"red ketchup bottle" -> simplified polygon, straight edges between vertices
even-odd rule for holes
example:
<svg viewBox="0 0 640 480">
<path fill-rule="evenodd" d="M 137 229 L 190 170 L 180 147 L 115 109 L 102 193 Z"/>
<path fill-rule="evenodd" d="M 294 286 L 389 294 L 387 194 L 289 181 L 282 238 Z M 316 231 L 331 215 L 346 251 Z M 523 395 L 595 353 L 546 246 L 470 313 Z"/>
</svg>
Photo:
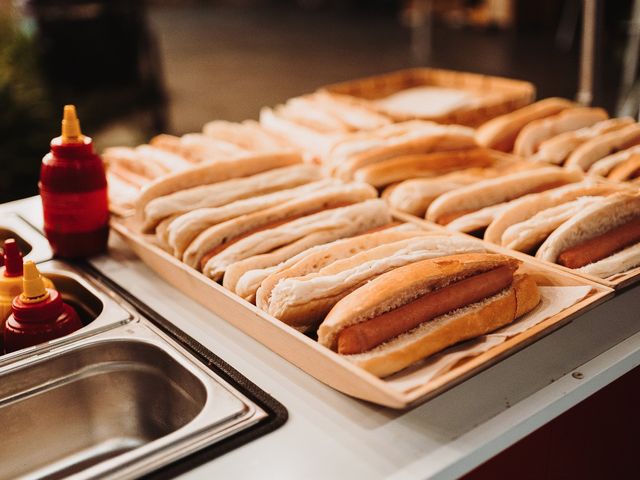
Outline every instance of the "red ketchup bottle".
<svg viewBox="0 0 640 480">
<path fill-rule="evenodd" d="M 62 301 L 60 293 L 56 290 L 45 287 L 44 281 L 35 264 L 29 260 L 24 263 L 23 274 L 23 293 L 12 301 L 12 313 L 5 323 L 3 335 L 5 352 L 9 353 L 67 335 L 83 327 L 82 323 L 75 309 Z"/>
<path fill-rule="evenodd" d="M 39 188 L 43 206 L 45 233 L 56 256 L 69 258 L 90 256 L 106 251 L 108 236 L 108 218 L 107 183 L 103 164 L 99 156 L 94 153 L 92 139 L 82 135 L 74 105 L 65 105 L 62 126 L 62 135 L 53 139 L 50 144 L 51 150 L 43 159 L 41 168 Z"/>
</svg>

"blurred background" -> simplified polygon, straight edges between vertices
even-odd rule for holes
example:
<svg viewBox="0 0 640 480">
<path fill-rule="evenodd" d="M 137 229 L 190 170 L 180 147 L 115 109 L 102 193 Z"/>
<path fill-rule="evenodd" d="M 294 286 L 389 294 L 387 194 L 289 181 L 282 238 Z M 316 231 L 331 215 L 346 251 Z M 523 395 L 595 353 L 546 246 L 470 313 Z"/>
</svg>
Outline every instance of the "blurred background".
<svg viewBox="0 0 640 480">
<path fill-rule="evenodd" d="M 41 157 L 47 152 L 50 139 L 58 135 L 63 104 L 76 103 L 85 133 L 94 137 L 98 150 L 111 145 L 136 145 L 161 132 L 181 134 L 200 130 L 212 118 L 236 121 L 257 117 L 261 106 L 275 104 L 329 83 L 415 66 L 429 66 L 525 79 L 537 85 L 539 98 L 554 96 L 577 97 L 584 0 L 238 0 L 214 1 L 42 0 L 0 1 L 0 203 L 35 194 Z M 640 92 L 637 82 L 640 0 L 593 1 L 597 12 L 593 104 L 610 110 L 637 115 Z"/>
</svg>

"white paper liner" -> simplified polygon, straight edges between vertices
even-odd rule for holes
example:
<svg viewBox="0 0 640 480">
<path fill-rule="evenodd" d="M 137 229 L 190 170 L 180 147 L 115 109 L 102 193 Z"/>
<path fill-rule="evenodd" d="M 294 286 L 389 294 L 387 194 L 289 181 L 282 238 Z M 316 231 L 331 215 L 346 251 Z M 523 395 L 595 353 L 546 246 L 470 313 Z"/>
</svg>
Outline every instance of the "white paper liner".
<svg viewBox="0 0 640 480">
<path fill-rule="evenodd" d="M 536 308 L 513 323 L 497 331 L 460 344 L 449 348 L 385 379 L 389 386 L 402 392 L 406 392 L 423 385 L 443 374 L 448 372 L 461 360 L 473 357 L 481 354 L 502 343 L 508 339 L 525 331 L 580 301 L 590 293 L 592 286 L 540 286 L 541 302 Z"/>
</svg>

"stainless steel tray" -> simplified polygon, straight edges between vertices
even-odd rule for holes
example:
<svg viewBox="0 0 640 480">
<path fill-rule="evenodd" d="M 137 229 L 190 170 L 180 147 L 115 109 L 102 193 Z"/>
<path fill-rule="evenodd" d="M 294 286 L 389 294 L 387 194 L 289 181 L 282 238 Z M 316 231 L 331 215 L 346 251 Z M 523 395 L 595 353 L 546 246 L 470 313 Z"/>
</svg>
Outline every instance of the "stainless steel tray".
<svg viewBox="0 0 640 480">
<path fill-rule="evenodd" d="M 137 319 L 130 323 L 13 363 L 0 368 L 0 423 L 3 427 L 0 443 L 3 456 L 0 478 L 60 478 L 72 475 L 76 478 L 135 478 L 187 455 L 260 421 L 267 414 L 214 374 L 203 368 L 183 348 L 143 319 Z"/>
<path fill-rule="evenodd" d="M 25 259 L 38 263 L 49 260 L 53 258 L 53 253 L 47 239 L 22 218 L 17 214 L 1 212 L 0 215 L 0 247 L 7 238 L 15 238 L 19 245 Z"/>
</svg>

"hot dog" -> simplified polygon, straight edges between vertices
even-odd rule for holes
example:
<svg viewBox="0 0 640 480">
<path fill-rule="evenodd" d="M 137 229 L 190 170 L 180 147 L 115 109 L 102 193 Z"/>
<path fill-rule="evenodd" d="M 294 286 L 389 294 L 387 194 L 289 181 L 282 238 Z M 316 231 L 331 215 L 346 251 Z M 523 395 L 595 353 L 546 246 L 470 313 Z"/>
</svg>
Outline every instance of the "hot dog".
<svg viewBox="0 0 640 480">
<path fill-rule="evenodd" d="M 558 255 L 557 263 L 570 268 L 579 268 L 590 264 L 607 257 L 633 244 L 640 242 L 640 217 L 636 217 L 628 222 L 593 238 L 565 250 Z"/>
<path fill-rule="evenodd" d="M 349 355 L 365 352 L 393 338 L 411 330 L 424 322 L 496 294 L 506 288 L 512 283 L 514 269 L 509 266 L 502 266 L 487 272 L 481 273 L 428 293 L 409 303 L 371 319 L 346 328 L 338 336 L 338 353 Z"/>
<path fill-rule="evenodd" d="M 603 278 L 628 270 L 640 264 L 639 232 L 640 204 L 640 193 L 623 190 L 585 208 L 579 213 L 559 226 L 544 242 L 537 251 L 536 257 L 546 261 L 562 263 L 581 272 L 597 275 Z"/>
<path fill-rule="evenodd" d="M 400 370 L 453 344 L 490 332 L 507 324 L 533 309 L 540 302 L 540 294 L 534 280 L 525 274 L 514 275 L 520 262 L 504 255 L 476 253 L 468 253 L 415 262 L 385 273 L 350 293 L 334 306 L 318 329 L 318 341 L 323 345 L 343 355 L 348 360 L 382 378 Z"/>
</svg>

